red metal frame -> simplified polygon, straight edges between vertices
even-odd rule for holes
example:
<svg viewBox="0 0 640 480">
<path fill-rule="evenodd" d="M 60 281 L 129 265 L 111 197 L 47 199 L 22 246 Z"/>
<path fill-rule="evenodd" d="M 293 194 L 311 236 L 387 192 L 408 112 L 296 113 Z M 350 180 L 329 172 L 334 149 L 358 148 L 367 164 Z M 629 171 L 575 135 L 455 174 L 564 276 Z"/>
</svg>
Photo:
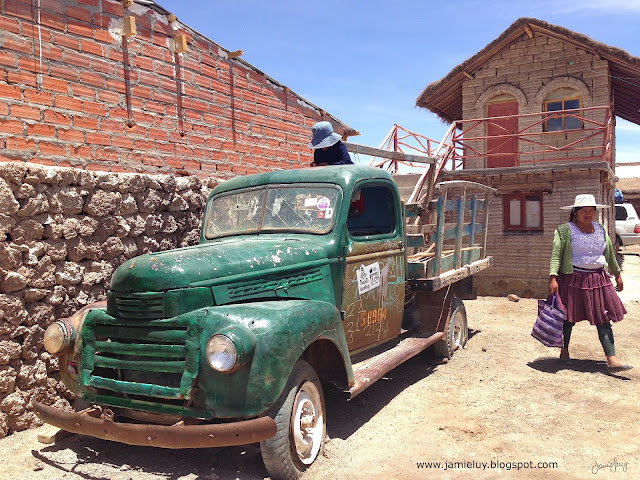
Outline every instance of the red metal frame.
<svg viewBox="0 0 640 480">
<path fill-rule="evenodd" d="M 505 135 L 489 136 L 484 134 L 475 135 L 474 130 L 487 131 L 487 125 L 491 124 L 500 129 L 505 129 L 495 123 L 496 119 L 513 118 L 509 116 L 473 119 L 452 122 L 440 143 L 395 124 L 379 148 L 403 153 L 405 148 L 434 158 L 432 182 L 437 182 L 443 169 L 455 170 L 468 168 L 468 159 L 485 158 L 489 155 L 513 155 L 509 153 L 487 151 L 487 138 L 511 140 L 515 136 L 518 140 L 518 165 L 527 165 L 554 162 L 568 162 L 590 160 L 606 161 L 613 169 L 612 147 L 613 143 L 613 117 L 608 106 L 602 106 L 550 112 L 544 112 L 516 115 L 519 125 L 521 119 L 533 121 L 513 134 L 505 130 Z M 429 193 L 429 188 L 423 193 L 424 182 L 431 167 L 394 160 L 381 160 L 374 158 L 370 165 L 386 169 L 393 173 L 397 173 L 399 164 L 406 164 L 411 166 L 425 168 L 417 188 L 410 200 L 414 202 L 422 202 Z M 542 124 L 554 117 L 571 117 L 580 120 L 582 128 L 547 132 L 542 131 Z M 597 137 L 602 134 L 602 141 L 590 146 L 584 143 Z M 563 138 L 568 141 L 566 145 L 558 146 L 550 144 Z M 573 152 L 575 156 L 558 157 L 556 153 Z M 532 146 L 531 150 L 523 150 L 522 145 Z M 498 149 L 501 144 L 497 143 L 493 150 Z"/>
<path fill-rule="evenodd" d="M 431 157 L 439 144 L 440 143 L 425 136 L 408 130 L 401 126 L 394 124 L 392 128 L 379 147 L 381 149 L 398 152 L 419 154 Z M 385 168 L 388 172 L 397 173 L 400 164 L 415 167 L 424 167 L 423 163 L 416 165 L 415 163 L 398 160 L 391 160 L 385 159 L 381 161 L 377 158 L 373 158 L 369 165 L 381 168 Z"/>
<path fill-rule="evenodd" d="M 609 107 L 592 107 L 587 108 L 517 115 L 518 119 L 537 119 L 532 123 L 520 129 L 514 135 L 505 131 L 505 135 L 489 136 L 485 134 L 475 135 L 473 131 L 486 131 L 486 126 L 490 124 L 500 129 L 494 120 L 500 117 L 473 119 L 455 122 L 458 133 L 454 133 L 452 140 L 453 144 L 464 152 L 463 155 L 454 155 L 464 165 L 466 159 L 484 157 L 488 155 L 508 155 L 486 149 L 486 140 L 490 138 L 494 139 L 504 138 L 505 142 L 515 137 L 526 144 L 533 145 L 533 150 L 524 150 L 520 147 L 518 152 L 520 165 L 524 164 L 592 159 L 596 158 L 612 165 L 612 159 L 611 150 L 613 125 Z M 542 131 L 542 124 L 550 119 L 556 117 L 570 117 L 578 119 L 583 127 L 579 129 L 562 130 L 547 132 Z M 558 147 L 550 144 L 551 141 L 556 140 L 563 135 L 567 138 L 576 137 L 565 145 Z M 578 156 L 556 158 L 552 154 L 561 152 L 576 152 Z M 599 136 L 602 135 L 602 142 L 594 145 L 585 145 L 586 141 Z M 484 151 L 472 142 L 482 141 L 484 145 Z M 590 153 L 594 150 L 600 150 L 600 155 L 595 155 Z M 599 114 L 603 117 L 602 121 L 595 119 Z M 593 114 L 591 118 L 585 116 L 586 112 Z M 583 151 L 590 154 L 582 155 Z M 534 131 L 539 127 L 541 131 Z"/>
</svg>

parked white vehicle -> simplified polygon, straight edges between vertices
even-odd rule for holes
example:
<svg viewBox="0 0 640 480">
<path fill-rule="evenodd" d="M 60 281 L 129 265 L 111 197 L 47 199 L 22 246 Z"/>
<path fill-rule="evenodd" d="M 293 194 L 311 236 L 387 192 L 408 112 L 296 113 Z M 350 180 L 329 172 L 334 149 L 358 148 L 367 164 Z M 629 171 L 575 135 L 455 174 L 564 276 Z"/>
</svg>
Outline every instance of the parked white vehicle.
<svg viewBox="0 0 640 480">
<path fill-rule="evenodd" d="M 640 220 L 633 205 L 629 203 L 615 204 L 616 214 L 616 238 L 614 242 L 616 250 L 621 246 L 626 246 L 640 244 Z"/>
</svg>

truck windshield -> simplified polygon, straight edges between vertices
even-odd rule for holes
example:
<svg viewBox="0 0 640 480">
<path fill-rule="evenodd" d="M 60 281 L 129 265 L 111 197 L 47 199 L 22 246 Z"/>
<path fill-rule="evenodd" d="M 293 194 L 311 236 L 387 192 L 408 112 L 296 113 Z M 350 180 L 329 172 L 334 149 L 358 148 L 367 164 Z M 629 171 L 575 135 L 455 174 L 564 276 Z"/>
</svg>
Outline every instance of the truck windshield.
<svg viewBox="0 0 640 480">
<path fill-rule="evenodd" d="M 335 186 L 313 184 L 289 186 L 283 185 L 263 187 L 225 193 L 213 198 L 205 220 L 205 237 L 209 239 L 224 236 L 265 232 L 275 232 L 282 231 L 327 234 L 332 228 L 342 192 Z"/>
</svg>

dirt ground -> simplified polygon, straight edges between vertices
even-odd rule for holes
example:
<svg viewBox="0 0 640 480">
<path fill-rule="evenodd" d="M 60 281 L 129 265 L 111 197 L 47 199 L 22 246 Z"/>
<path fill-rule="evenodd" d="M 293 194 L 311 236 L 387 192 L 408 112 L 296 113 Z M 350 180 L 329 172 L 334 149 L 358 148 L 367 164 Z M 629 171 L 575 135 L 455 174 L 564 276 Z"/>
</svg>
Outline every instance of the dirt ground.
<svg viewBox="0 0 640 480">
<path fill-rule="evenodd" d="M 557 360 L 558 350 L 545 348 L 529 335 L 536 313 L 536 300 L 524 299 L 514 303 L 504 298 L 481 297 L 473 301 L 465 301 L 471 331 L 467 348 L 456 353 L 449 363 L 438 365 L 427 351 L 394 370 L 351 402 L 334 393 L 328 393 L 327 404 L 329 442 L 324 455 L 305 475 L 307 480 L 389 478 L 485 479 L 500 478 L 535 479 L 640 478 L 640 431 L 637 426 L 640 412 L 640 326 L 640 248 L 623 249 L 623 278 L 626 284 L 621 296 L 628 311 L 624 321 L 614 326 L 618 358 L 637 367 L 625 375 L 608 375 L 595 328 L 582 321 L 574 330 L 571 343 L 572 363 L 566 364 Z M 106 441 L 73 436 L 48 446 L 36 442 L 37 431 L 19 432 L 0 441 L 0 478 L 41 479 L 202 479 L 206 480 L 261 479 L 266 477 L 258 446 L 178 451 L 125 446 Z M 440 466 L 426 466 L 426 462 L 440 462 Z"/>
</svg>

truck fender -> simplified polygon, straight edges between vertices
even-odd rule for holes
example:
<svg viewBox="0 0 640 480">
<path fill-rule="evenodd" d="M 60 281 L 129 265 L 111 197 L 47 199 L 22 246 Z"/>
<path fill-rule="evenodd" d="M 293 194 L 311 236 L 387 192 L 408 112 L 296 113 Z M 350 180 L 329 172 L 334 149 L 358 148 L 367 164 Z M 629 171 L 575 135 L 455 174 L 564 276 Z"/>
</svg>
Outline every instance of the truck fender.
<svg viewBox="0 0 640 480">
<path fill-rule="evenodd" d="M 347 383 L 353 383 L 353 374 L 340 313 L 335 306 L 328 302 L 313 300 L 282 300 L 226 305 L 204 309 L 203 326 L 200 348 L 200 372 L 194 394 L 198 404 L 204 403 L 215 412 L 216 417 L 256 416 L 263 413 L 277 401 L 297 360 L 313 351 L 316 355 L 320 345 L 339 353 Z M 206 356 L 206 345 L 211 336 L 234 328 L 251 337 L 253 349 L 245 363 L 236 370 L 228 373 L 218 372 L 209 367 Z"/>
</svg>

